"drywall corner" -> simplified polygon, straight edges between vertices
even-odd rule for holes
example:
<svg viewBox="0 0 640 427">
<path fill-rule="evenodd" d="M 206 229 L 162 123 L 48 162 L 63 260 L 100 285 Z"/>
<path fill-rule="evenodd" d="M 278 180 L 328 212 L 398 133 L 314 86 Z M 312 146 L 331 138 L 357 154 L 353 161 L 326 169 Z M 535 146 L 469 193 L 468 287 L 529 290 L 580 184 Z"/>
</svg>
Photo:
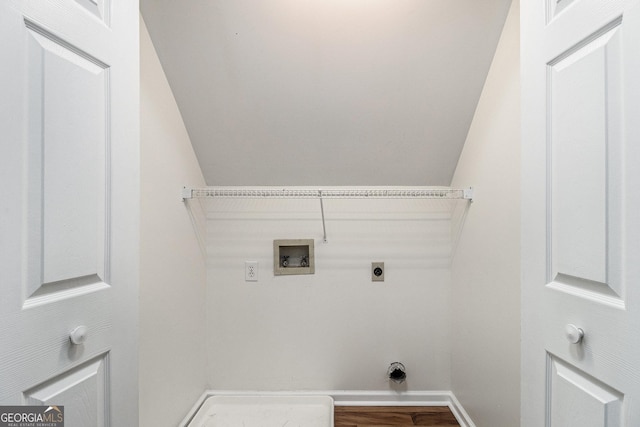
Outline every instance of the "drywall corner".
<svg viewBox="0 0 640 427">
<path fill-rule="evenodd" d="M 206 351 L 204 330 L 206 322 L 205 300 L 206 267 L 191 213 L 179 197 L 182 185 L 204 186 L 204 180 L 179 111 L 141 16 L 140 29 L 141 107 L 141 208 L 140 299 L 140 426 L 177 425 L 206 387 Z"/>
<path fill-rule="evenodd" d="M 476 198 L 467 215 L 452 264 L 452 336 L 457 337 L 452 342 L 452 390 L 478 426 L 519 425 L 520 409 L 520 142 L 519 17 L 519 1 L 514 0 L 510 10 L 451 186 L 462 187 L 473 185 L 480 196 Z"/>
</svg>

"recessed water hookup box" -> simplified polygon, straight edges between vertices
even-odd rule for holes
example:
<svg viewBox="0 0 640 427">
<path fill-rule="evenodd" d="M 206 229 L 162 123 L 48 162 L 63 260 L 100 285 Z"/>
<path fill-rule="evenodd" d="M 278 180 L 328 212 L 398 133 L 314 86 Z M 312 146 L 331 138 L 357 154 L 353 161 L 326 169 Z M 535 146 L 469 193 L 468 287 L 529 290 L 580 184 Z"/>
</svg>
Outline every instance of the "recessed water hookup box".
<svg viewBox="0 0 640 427">
<path fill-rule="evenodd" d="M 314 239 L 281 239 L 279 240 L 274 240 L 274 275 L 288 275 L 311 274 L 315 274 L 314 245 Z"/>
</svg>

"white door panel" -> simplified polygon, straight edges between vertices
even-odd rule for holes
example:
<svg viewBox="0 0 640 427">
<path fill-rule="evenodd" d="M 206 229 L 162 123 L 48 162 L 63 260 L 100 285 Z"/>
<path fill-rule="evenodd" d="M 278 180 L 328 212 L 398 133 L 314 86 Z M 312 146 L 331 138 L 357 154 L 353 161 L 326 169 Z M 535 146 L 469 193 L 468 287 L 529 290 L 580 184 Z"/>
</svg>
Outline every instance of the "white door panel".
<svg viewBox="0 0 640 427">
<path fill-rule="evenodd" d="M 56 405 L 60 402 L 74 402 L 74 404 L 65 406 L 65 425 L 80 426 L 97 426 L 101 427 L 110 425 L 108 408 L 109 402 L 108 375 L 107 371 L 108 365 L 108 356 L 104 355 L 89 361 L 44 383 L 24 392 L 25 404 L 32 405 Z"/>
<path fill-rule="evenodd" d="M 27 21 L 27 45 L 29 98 L 27 113 L 29 128 L 28 148 L 29 156 L 26 164 L 28 203 L 27 211 L 30 246 L 28 255 L 31 266 L 28 295 L 45 290 L 49 285 L 68 286 L 102 282 L 105 274 L 105 229 L 108 206 L 106 198 L 109 184 L 107 162 L 110 156 L 106 130 L 109 125 L 107 114 L 110 108 L 109 91 L 109 67 L 85 53 L 75 50 L 51 34 Z"/>
<path fill-rule="evenodd" d="M 640 376 L 637 366 L 640 361 L 640 343 L 637 332 L 640 322 L 640 305 L 638 298 L 640 250 L 638 185 L 640 178 L 638 166 L 640 133 L 638 122 L 640 91 L 636 77 L 640 72 L 640 8 L 636 1 L 548 0 L 522 0 L 522 22 L 523 148 L 522 271 L 523 276 L 522 323 L 522 427 L 640 426 Z M 566 338 L 565 329 L 570 323 L 584 330 L 584 339 L 575 345 Z"/>
<path fill-rule="evenodd" d="M 550 93 L 547 103 L 549 135 L 548 146 L 548 164 L 550 176 L 551 234 L 551 281 L 574 285 L 578 289 L 599 290 L 604 293 L 621 294 L 620 271 L 621 238 L 619 225 L 622 219 L 620 214 L 622 160 L 621 105 L 622 98 L 620 66 L 622 61 L 620 41 L 621 21 L 616 19 L 615 23 L 550 62 L 547 83 Z"/>
<path fill-rule="evenodd" d="M 66 425 L 71 427 L 137 425 L 137 340 L 139 123 L 138 118 L 138 6 L 136 1 L 42 1 L 4 2 L 0 4 L 0 117 L 0 273 L 0 405 L 45 404 L 65 405 Z M 69 333 L 80 324 L 87 327 L 87 341 L 76 345 L 69 340 Z"/>
<path fill-rule="evenodd" d="M 624 417 L 623 408 L 623 395 L 619 392 L 598 381 L 569 364 L 550 356 L 548 361 L 549 373 L 548 388 L 550 424 L 553 426 L 576 427 L 622 426 Z"/>
</svg>

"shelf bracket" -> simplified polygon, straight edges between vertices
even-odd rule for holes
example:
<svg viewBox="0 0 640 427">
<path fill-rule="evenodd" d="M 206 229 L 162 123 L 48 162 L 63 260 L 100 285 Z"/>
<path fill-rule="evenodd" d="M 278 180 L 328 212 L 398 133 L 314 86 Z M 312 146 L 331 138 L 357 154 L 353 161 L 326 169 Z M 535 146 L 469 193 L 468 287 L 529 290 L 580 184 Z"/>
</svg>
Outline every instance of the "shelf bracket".
<svg viewBox="0 0 640 427">
<path fill-rule="evenodd" d="M 326 243 L 328 242 L 327 238 L 325 220 L 324 210 L 323 203 L 322 190 L 319 190 L 318 193 L 320 204 L 321 214 L 322 218 L 323 236 L 323 242 Z"/>
<path fill-rule="evenodd" d="M 470 188 L 463 189 L 463 199 L 469 200 L 470 204 L 471 203 L 473 202 L 474 190 L 472 187 L 468 187 Z"/>
<path fill-rule="evenodd" d="M 183 187 L 181 193 L 181 197 L 183 202 L 186 202 L 186 200 L 194 198 L 193 197 L 193 191 L 191 188 Z"/>
</svg>

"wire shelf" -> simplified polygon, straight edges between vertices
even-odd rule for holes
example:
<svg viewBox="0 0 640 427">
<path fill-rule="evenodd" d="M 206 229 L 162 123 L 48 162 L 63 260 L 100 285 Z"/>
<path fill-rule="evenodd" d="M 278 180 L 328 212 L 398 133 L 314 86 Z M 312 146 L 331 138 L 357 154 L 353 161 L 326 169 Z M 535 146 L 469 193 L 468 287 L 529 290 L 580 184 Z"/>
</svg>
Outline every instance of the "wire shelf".
<svg viewBox="0 0 640 427">
<path fill-rule="evenodd" d="M 327 238 L 323 200 L 328 199 L 426 199 L 449 200 L 464 200 L 473 201 L 473 188 L 461 189 L 416 187 L 394 188 L 375 188 L 363 189 L 359 188 L 321 189 L 291 188 L 255 187 L 251 188 L 243 187 L 220 187 L 188 188 L 184 187 L 182 191 L 182 201 L 195 198 L 209 200 L 222 199 L 319 199 L 322 220 L 323 240 L 327 243 Z"/>
<path fill-rule="evenodd" d="M 183 188 L 183 199 L 200 198 L 210 199 L 221 198 L 266 199 L 285 199 L 289 198 L 302 199 L 423 199 L 472 199 L 472 189 L 428 188 L 421 187 L 368 189 L 306 189 L 284 188 L 280 189 L 272 188 L 238 188 L 216 187 L 208 187 L 204 188 Z"/>
</svg>

